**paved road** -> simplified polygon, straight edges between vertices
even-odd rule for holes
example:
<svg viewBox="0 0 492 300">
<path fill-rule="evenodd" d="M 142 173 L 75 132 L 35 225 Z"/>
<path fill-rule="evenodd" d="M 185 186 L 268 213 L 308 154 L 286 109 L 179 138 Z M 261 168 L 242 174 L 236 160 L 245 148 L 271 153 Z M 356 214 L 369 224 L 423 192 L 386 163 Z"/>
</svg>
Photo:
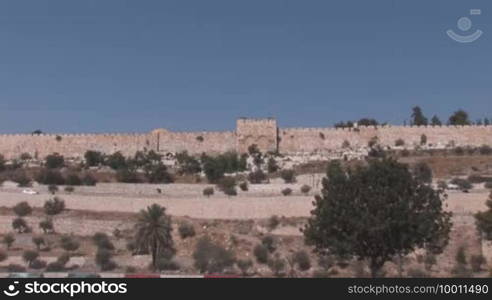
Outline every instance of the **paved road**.
<svg viewBox="0 0 492 300">
<path fill-rule="evenodd" d="M 248 219 L 267 218 L 273 215 L 290 217 L 297 216 L 308 216 L 312 207 L 313 196 L 269 196 L 261 197 L 257 195 L 251 197 L 246 193 L 236 197 L 226 197 L 222 194 L 216 195 L 209 198 L 199 195 L 178 198 L 160 195 L 150 196 L 136 195 L 132 198 L 129 194 L 116 195 L 80 194 L 62 194 L 58 195 L 64 199 L 68 209 L 75 209 L 97 211 L 126 212 L 136 212 L 153 203 L 157 203 L 166 207 L 171 215 L 208 219 Z M 474 212 L 485 209 L 485 201 L 487 197 L 487 191 L 483 190 L 466 194 L 459 192 L 450 192 L 447 206 L 448 210 L 460 212 Z M 33 195 L 27 195 L 20 192 L 21 191 L 0 191 L 0 206 L 11 207 L 22 201 L 26 201 L 35 207 L 42 207 L 45 201 L 52 196 L 47 194 Z"/>
</svg>

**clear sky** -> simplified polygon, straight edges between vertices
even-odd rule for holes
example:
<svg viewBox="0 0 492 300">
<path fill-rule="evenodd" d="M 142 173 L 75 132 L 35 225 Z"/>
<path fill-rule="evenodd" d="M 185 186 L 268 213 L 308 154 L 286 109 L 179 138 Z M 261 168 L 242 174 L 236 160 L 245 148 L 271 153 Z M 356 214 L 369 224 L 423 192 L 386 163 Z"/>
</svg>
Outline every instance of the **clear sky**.
<svg viewBox="0 0 492 300">
<path fill-rule="evenodd" d="M 409 118 L 411 106 L 420 105 L 429 118 L 435 113 L 445 120 L 457 108 L 465 108 L 474 118 L 492 117 L 492 2 L 488 0 L 319 0 L 291 1 L 269 0 L 155 0 L 88 0 L 78 1 L 56 0 L 5 0 L 0 2 L 0 132 L 29 132 L 38 129 L 48 132 L 142 132 L 161 127 L 173 130 L 229 130 L 234 128 L 236 117 L 276 117 L 282 127 L 325 127 L 338 121 L 370 117 L 397 124 Z M 474 25 L 467 33 L 480 29 L 484 35 L 474 43 L 464 44 L 451 40 L 445 30 L 452 29 L 459 33 L 457 19 L 469 16 Z M 470 16 L 470 9 L 482 9 L 482 15 Z"/>
</svg>

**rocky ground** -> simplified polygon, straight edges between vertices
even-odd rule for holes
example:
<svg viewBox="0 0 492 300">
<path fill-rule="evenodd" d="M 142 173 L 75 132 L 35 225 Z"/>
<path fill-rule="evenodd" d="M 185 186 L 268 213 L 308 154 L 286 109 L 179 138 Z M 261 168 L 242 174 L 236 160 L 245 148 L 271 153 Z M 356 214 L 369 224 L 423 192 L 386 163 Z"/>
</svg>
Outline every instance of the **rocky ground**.
<svg viewBox="0 0 492 300">
<path fill-rule="evenodd" d="M 148 256 L 132 256 L 126 248 L 127 243 L 133 234 L 132 230 L 136 214 L 140 210 L 153 203 L 164 205 L 172 216 L 175 230 L 173 234 L 177 250 L 176 260 L 180 266 L 179 274 L 196 274 L 193 264 L 192 253 L 199 237 L 206 235 L 225 247 L 234 251 L 238 258 L 250 258 L 254 261 L 253 249 L 265 235 L 273 235 L 277 244 L 277 253 L 286 258 L 297 250 L 305 249 L 310 253 L 312 266 L 310 270 L 289 275 L 296 276 L 312 276 L 318 269 L 316 257 L 304 243 L 300 230 L 312 207 L 313 195 L 318 192 L 321 174 L 299 176 L 297 184 L 285 184 L 275 179 L 270 184 L 250 185 L 247 192 L 240 191 L 238 196 L 229 197 L 218 191 L 211 198 L 201 195 L 207 184 L 171 184 L 165 185 L 101 183 L 94 187 L 76 187 L 74 193 L 58 192 L 57 196 L 65 200 L 67 210 L 54 218 L 56 234 L 46 235 L 52 246 L 50 250 L 41 252 L 41 258 L 49 263 L 64 251 L 57 246 L 61 234 L 71 234 L 80 239 L 82 245 L 69 263 L 78 271 L 94 272 L 98 270 L 94 262 L 95 247 L 89 238 L 96 232 L 104 232 L 110 235 L 117 249 L 115 260 L 119 267 L 113 272 L 124 272 L 130 266 L 141 272 L 146 272 L 150 260 Z M 473 213 L 484 209 L 488 191 L 478 184 L 470 193 L 450 191 L 446 209 L 455 213 L 450 245 L 438 259 L 438 263 L 430 273 L 434 276 L 449 276 L 457 249 L 461 246 L 465 246 L 468 255 L 483 253 L 492 263 L 492 246 L 481 243 L 476 234 Z M 22 188 L 8 187 L 0 188 L 0 233 L 12 232 L 11 223 L 14 217 L 11 207 L 24 200 L 36 208 L 33 214 L 25 218 L 33 229 L 33 233 L 16 235 L 16 240 L 7 260 L 0 264 L 0 269 L 11 263 L 25 265 L 20 256 L 25 249 L 33 249 L 32 235 L 42 234 L 37 224 L 44 217 L 41 208 L 46 200 L 52 197 L 45 186 L 34 187 L 38 195 L 23 194 Z M 334 267 L 331 276 L 363 276 L 365 271 L 360 268 L 358 263 Z M 196 237 L 182 239 L 176 229 L 182 221 L 192 223 L 196 231 Z M 422 268 L 421 255 L 417 252 L 406 258 L 405 263 L 406 269 Z M 273 275 L 266 265 L 255 263 L 250 275 L 267 276 Z M 274 228 L 268 227 L 268 219 L 274 215 L 280 216 L 280 224 Z M 307 196 L 299 191 L 303 183 L 315 187 Z M 398 276 L 396 265 L 388 264 L 386 273 L 390 276 Z M 283 196 L 280 191 L 288 186 L 294 191 L 292 196 Z M 115 236 L 115 228 L 119 231 L 119 235 Z M 483 276 L 486 272 L 475 275 Z"/>
</svg>

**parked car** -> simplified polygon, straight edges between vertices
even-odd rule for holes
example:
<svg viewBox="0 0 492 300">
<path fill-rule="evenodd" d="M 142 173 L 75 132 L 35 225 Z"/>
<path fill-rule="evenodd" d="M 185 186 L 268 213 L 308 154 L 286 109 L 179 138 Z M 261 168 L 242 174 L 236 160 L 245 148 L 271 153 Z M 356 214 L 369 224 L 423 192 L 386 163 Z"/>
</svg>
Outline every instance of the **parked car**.
<svg viewBox="0 0 492 300">
<path fill-rule="evenodd" d="M 34 190 L 29 188 L 30 189 L 26 189 L 22 190 L 22 193 L 26 194 L 33 195 L 39 194 L 39 192 L 35 191 Z"/>
</svg>

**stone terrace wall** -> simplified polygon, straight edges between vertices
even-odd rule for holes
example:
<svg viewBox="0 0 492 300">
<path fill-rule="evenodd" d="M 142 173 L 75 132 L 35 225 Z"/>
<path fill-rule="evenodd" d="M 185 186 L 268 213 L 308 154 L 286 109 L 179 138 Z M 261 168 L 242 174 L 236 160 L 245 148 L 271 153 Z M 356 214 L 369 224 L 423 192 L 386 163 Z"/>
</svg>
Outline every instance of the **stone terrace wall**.
<svg viewBox="0 0 492 300">
<path fill-rule="evenodd" d="M 348 141 L 351 147 L 356 148 L 367 147 L 368 143 L 373 137 L 377 137 L 381 145 L 391 147 L 395 146 L 395 141 L 401 138 L 405 141 L 405 145 L 410 148 L 420 144 L 421 135 L 426 135 L 428 145 L 434 147 L 443 148 L 452 143 L 457 146 L 476 146 L 487 145 L 492 146 L 492 126 L 422 126 L 406 127 L 402 126 L 366 127 L 364 126 L 357 129 L 349 128 L 289 128 L 279 129 L 279 153 L 320 152 L 338 149 L 342 148 L 343 141 Z"/>
</svg>

